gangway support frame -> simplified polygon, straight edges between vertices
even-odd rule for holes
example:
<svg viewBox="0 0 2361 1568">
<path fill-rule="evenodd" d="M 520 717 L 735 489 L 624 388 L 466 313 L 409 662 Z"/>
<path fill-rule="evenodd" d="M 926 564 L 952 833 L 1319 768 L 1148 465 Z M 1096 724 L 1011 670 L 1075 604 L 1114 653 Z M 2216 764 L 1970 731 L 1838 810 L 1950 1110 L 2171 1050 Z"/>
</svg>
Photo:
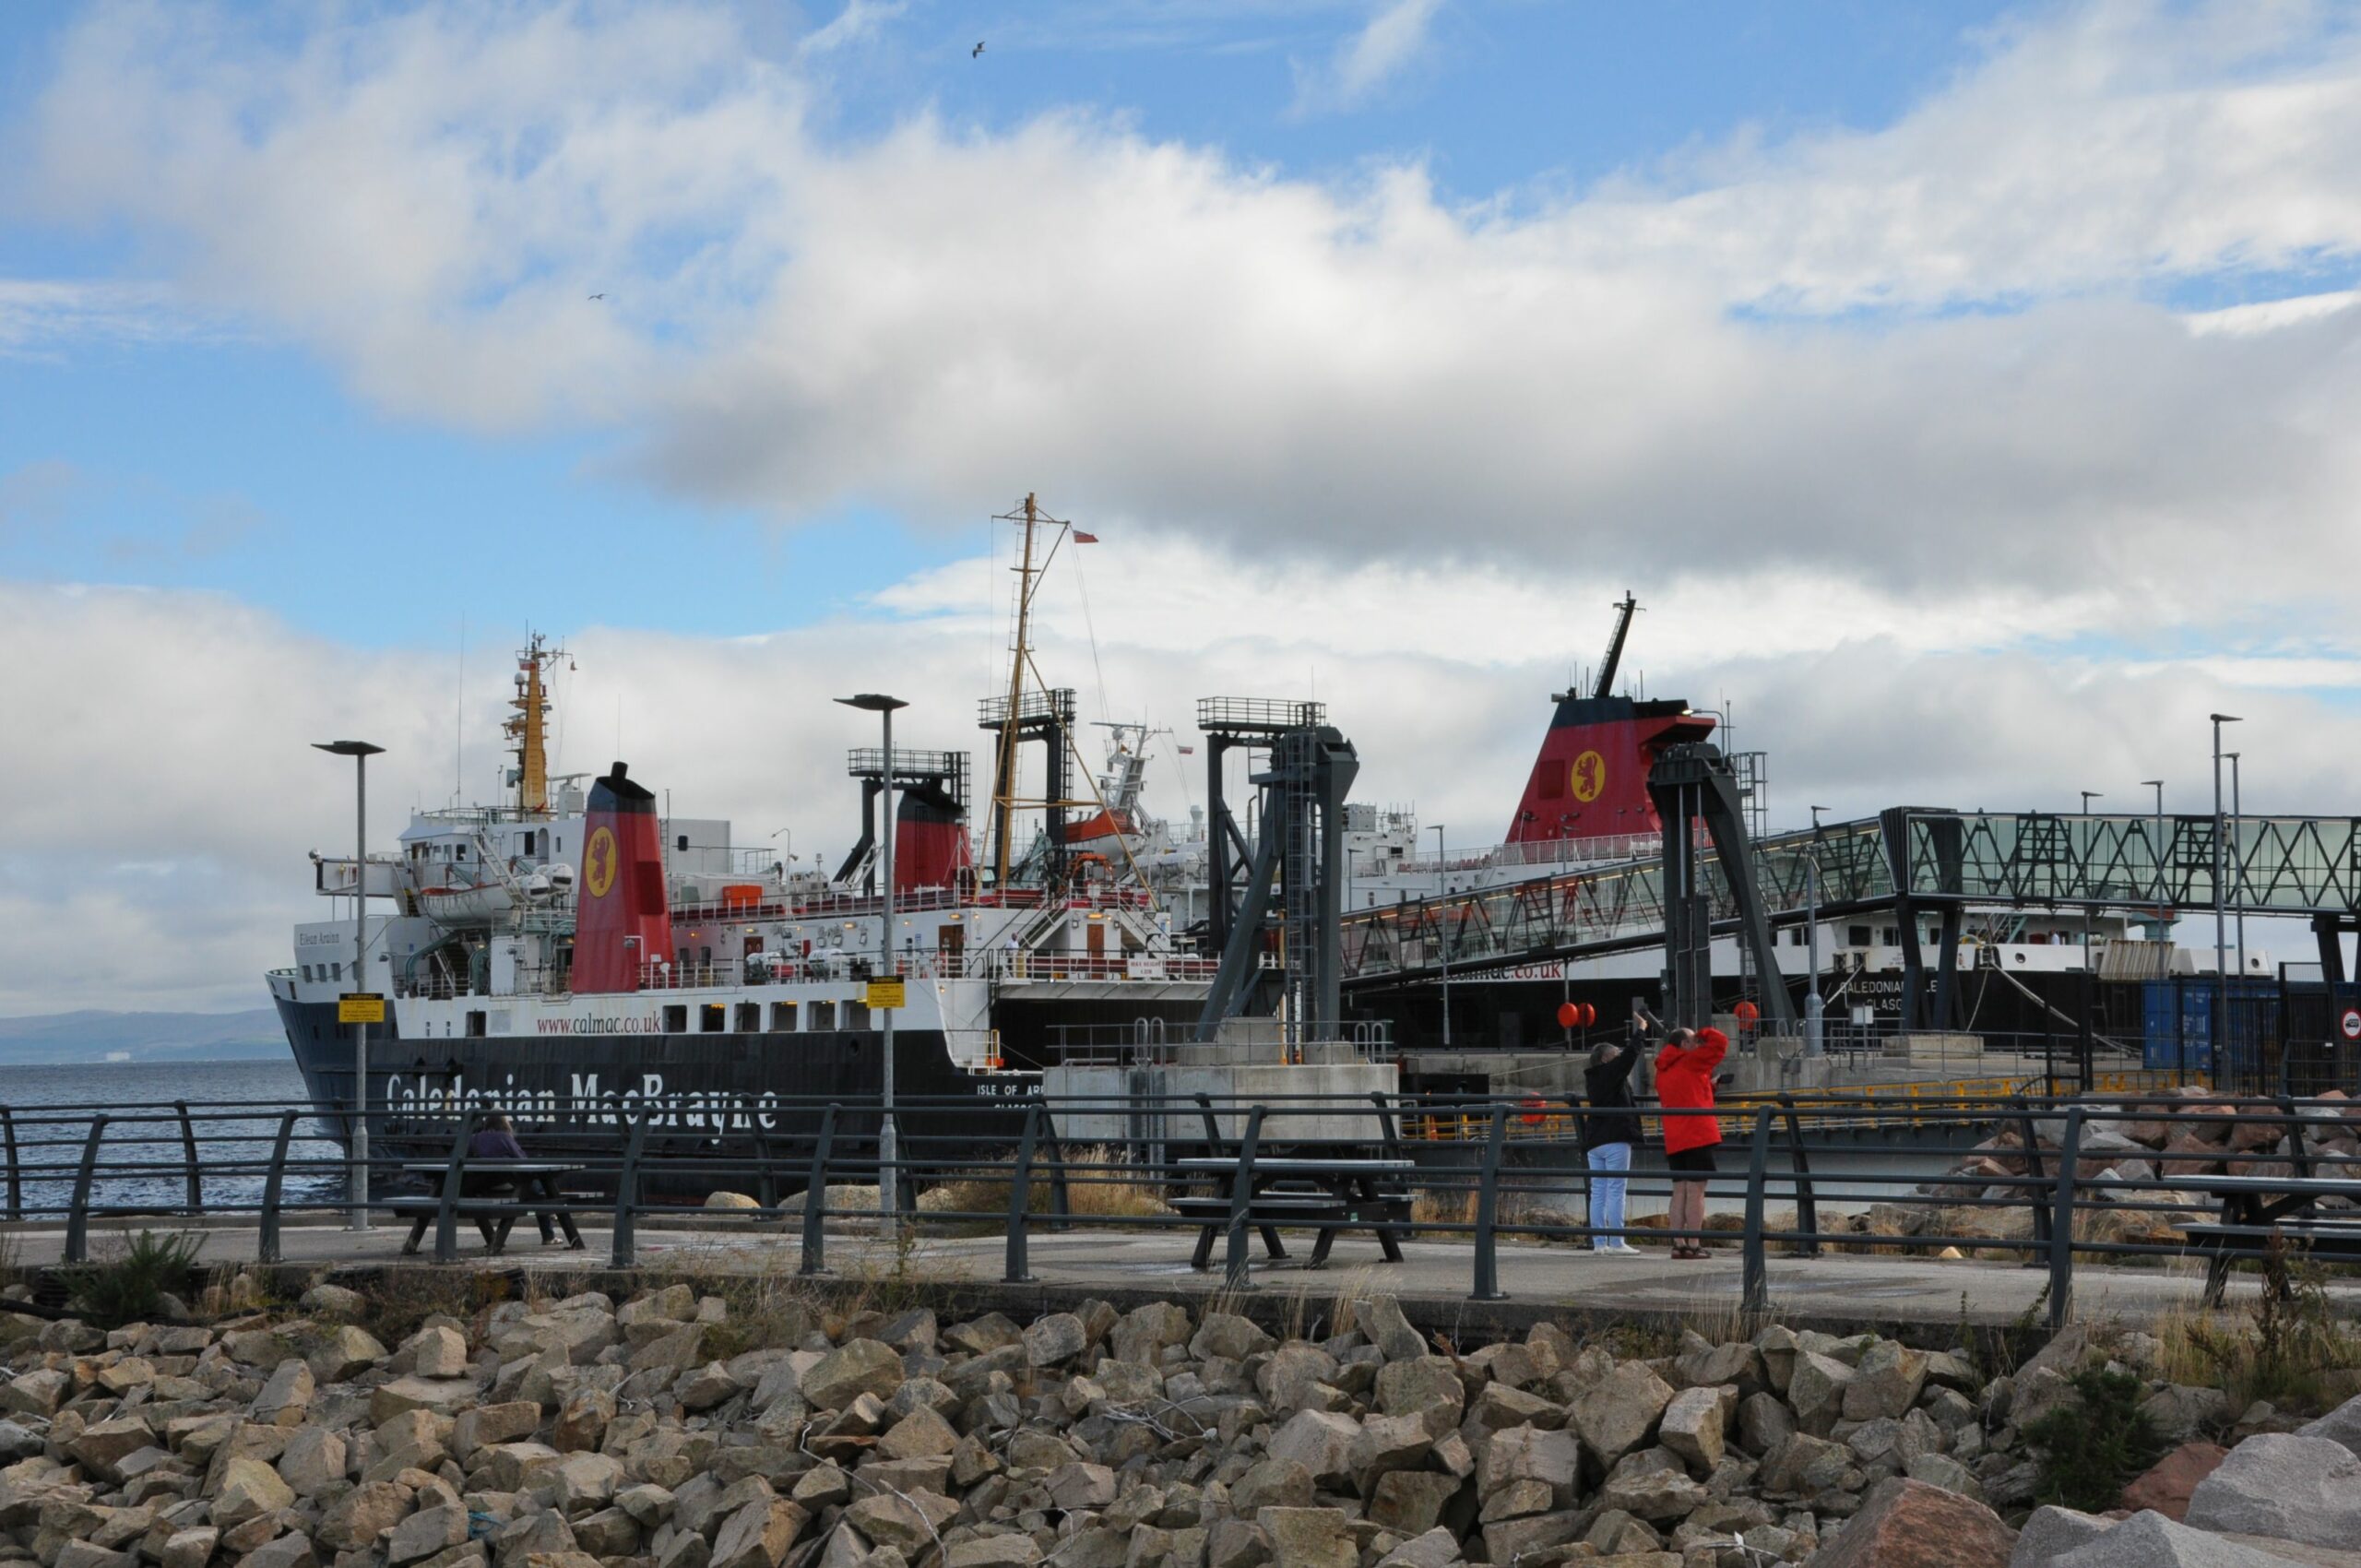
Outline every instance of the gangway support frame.
<svg viewBox="0 0 2361 1568">
<path fill-rule="evenodd" d="M 1743 802 L 1729 759 L 1711 742 L 1689 742 L 1667 747 L 1651 768 L 1647 789 L 1663 826 L 1663 903 L 1667 950 L 1666 1016 L 1676 1027 L 1695 1028 L 1709 1022 L 1712 1006 L 1712 909 L 1691 825 L 1702 820 L 1714 847 L 1738 916 L 1739 939 L 1751 956 L 1757 974 L 1774 980 L 1781 974 L 1748 842 Z M 1785 1034 L 1798 1025 L 1785 984 L 1764 983 L 1758 1002 L 1764 1023 Z"/>
<path fill-rule="evenodd" d="M 1266 927 L 1279 932 L 1279 1000 L 1287 1011 L 1291 1039 L 1306 1026 L 1334 1028 L 1341 1016 L 1344 804 L 1358 769 L 1357 752 L 1337 730 L 1323 724 L 1284 729 L 1270 735 L 1270 766 L 1252 778 L 1261 792 L 1258 837 L 1196 1034 L 1202 1041 L 1216 1039 L 1221 1022 L 1246 1010 L 1254 999 Z"/>
</svg>

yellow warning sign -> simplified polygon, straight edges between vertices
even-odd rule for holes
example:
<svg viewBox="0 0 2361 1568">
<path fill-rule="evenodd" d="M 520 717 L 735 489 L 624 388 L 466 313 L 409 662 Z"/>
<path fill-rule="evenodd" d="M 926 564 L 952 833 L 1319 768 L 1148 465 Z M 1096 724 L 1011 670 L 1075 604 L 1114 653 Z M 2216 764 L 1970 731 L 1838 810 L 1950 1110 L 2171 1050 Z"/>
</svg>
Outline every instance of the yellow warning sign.
<svg viewBox="0 0 2361 1568">
<path fill-rule="evenodd" d="M 1577 756 L 1572 764 L 1570 780 L 1571 792 L 1576 800 L 1586 802 L 1596 800 L 1604 789 L 1606 766 L 1601 754 L 1595 750 L 1587 750 Z"/>
<path fill-rule="evenodd" d="M 616 840 L 611 829 L 602 826 L 592 834 L 586 849 L 584 873 L 588 892 L 593 898 L 604 898 L 614 883 L 617 869 L 618 854 Z"/>
<path fill-rule="evenodd" d="M 906 1006 L 906 984 L 900 977 L 869 980 L 866 989 L 866 1005 L 872 1009 L 898 1009 Z"/>
<path fill-rule="evenodd" d="M 386 1001 L 382 993 L 344 993 L 339 996 L 338 1021 L 345 1024 L 383 1024 L 386 1018 Z"/>
</svg>

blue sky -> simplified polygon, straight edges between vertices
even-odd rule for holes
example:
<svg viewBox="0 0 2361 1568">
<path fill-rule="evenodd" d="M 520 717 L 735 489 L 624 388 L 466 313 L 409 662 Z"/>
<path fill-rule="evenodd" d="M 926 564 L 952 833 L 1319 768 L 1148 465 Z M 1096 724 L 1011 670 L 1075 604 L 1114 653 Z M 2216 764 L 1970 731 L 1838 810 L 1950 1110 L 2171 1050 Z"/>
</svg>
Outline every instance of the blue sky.
<svg viewBox="0 0 2361 1568">
<path fill-rule="evenodd" d="M 617 433 L 594 426 L 479 434 L 389 411 L 350 393 L 349 379 L 265 324 L 224 317 L 166 341 L 89 340 L 0 357 L 0 475 L 38 469 L 14 526 L 0 527 L 0 575 L 33 581 L 132 583 L 231 592 L 311 631 L 350 641 L 451 646 L 468 605 L 481 624 L 485 595 L 452 586 L 505 580 L 530 586 L 530 614 L 542 620 L 736 636 L 841 613 L 944 553 L 944 529 L 967 545 L 967 517 L 907 518 L 889 506 L 841 505 L 786 528 L 759 509 L 702 504 L 654 490 L 616 461 Z M 1773 137 L 1833 125 L 1876 126 L 1980 53 L 1995 5 L 1686 4 L 1638 6 L 1519 3 L 1441 9 L 1418 65 L 1352 104 L 1306 112 L 1299 89 L 1369 17 L 1367 7 L 1233 5 L 980 8 L 917 5 L 892 18 L 824 84 L 827 135 L 858 143 L 921 111 L 980 134 L 1003 133 L 1049 110 L 1079 109 L 1299 178 L 1350 180 L 1373 159 L 1418 160 L 1449 201 L 1524 203 L 1751 128 Z M 59 224 L 0 204 L 0 276 L 143 281 L 160 258 L 154 240 L 112 225 Z M 27 102 L 47 83 L 61 32 L 89 15 L 82 6 L 16 6 L 0 13 L 0 101 Z M 792 7 L 748 6 L 757 42 L 792 53 Z M 370 611 L 356 617 L 348 593 L 366 582 Z"/>
</svg>

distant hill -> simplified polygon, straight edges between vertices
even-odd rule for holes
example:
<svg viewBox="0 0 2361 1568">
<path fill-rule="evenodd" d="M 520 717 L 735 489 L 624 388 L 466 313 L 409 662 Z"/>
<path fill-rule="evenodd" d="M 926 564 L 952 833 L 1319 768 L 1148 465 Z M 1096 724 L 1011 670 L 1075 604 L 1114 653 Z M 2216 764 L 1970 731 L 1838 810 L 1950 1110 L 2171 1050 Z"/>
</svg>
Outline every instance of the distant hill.
<svg viewBox="0 0 2361 1568">
<path fill-rule="evenodd" d="M 288 1046 L 275 1010 L 263 1008 L 224 1014 L 87 1011 L 0 1019 L 0 1064 L 101 1063 L 120 1053 L 135 1063 L 248 1059 L 286 1055 Z"/>
</svg>

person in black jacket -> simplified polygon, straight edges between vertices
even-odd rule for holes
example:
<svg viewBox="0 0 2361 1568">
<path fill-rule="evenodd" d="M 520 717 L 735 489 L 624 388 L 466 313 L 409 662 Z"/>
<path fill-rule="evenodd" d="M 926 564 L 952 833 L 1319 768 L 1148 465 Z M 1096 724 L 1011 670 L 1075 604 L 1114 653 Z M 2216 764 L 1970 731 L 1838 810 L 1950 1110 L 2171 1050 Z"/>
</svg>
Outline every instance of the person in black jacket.
<svg viewBox="0 0 2361 1568">
<path fill-rule="evenodd" d="M 1624 1237 L 1627 1177 L 1634 1146 L 1642 1141 L 1642 1125 L 1629 1082 L 1641 1053 L 1631 1047 L 1609 1041 L 1596 1047 L 1584 1075 L 1590 1113 L 1584 1118 L 1582 1137 L 1590 1173 L 1591 1224 L 1594 1228 L 1593 1251 L 1606 1255 L 1641 1256 Z"/>
</svg>

